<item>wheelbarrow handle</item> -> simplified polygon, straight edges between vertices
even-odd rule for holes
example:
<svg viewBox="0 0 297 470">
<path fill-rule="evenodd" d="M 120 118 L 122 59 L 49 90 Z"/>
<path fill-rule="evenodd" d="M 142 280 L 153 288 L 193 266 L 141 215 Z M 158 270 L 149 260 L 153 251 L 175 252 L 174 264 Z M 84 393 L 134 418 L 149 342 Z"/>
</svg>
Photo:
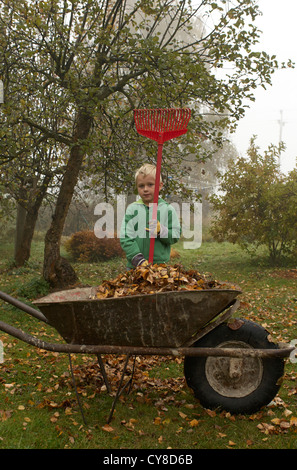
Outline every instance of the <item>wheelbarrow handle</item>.
<svg viewBox="0 0 297 470">
<path fill-rule="evenodd" d="M 278 349 L 252 349 L 230 348 L 217 348 L 213 347 L 207 348 L 181 347 L 174 348 L 168 347 L 142 347 L 124 346 L 102 345 L 92 345 L 51 343 L 45 342 L 38 338 L 22 331 L 12 326 L 0 321 L 0 330 L 20 340 L 38 348 L 49 351 L 62 353 L 93 354 L 118 354 L 141 355 L 157 355 L 178 357 L 183 356 L 205 357 L 209 356 L 222 357 L 268 357 L 288 357 L 295 348 L 291 347 Z"/>
<path fill-rule="evenodd" d="M 1 291 L 0 292 L 0 298 L 21 310 L 22 310 L 34 317 L 46 323 L 48 323 L 47 319 L 41 312 L 26 304 Z"/>
</svg>

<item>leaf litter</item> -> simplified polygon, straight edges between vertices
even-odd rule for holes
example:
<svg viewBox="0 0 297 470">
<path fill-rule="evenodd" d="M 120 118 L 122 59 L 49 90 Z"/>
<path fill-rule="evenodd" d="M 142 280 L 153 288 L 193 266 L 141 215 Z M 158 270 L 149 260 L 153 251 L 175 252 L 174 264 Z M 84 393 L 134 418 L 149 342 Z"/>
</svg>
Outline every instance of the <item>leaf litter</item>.
<svg viewBox="0 0 297 470">
<path fill-rule="evenodd" d="M 264 441 L 275 435 L 291 433 L 297 434 L 297 424 L 296 409 L 289 410 L 286 404 L 277 396 L 272 405 L 253 416 L 236 418 L 225 413 L 218 414 L 214 411 L 199 409 L 199 405 L 188 404 L 179 398 L 176 392 L 183 391 L 184 381 L 183 377 L 158 378 L 151 375 L 150 371 L 161 362 L 165 361 L 165 358 L 150 356 L 152 357 L 137 357 L 138 366 L 134 372 L 133 383 L 133 388 L 136 395 L 136 402 L 146 403 L 154 406 L 160 420 L 156 419 L 156 426 L 160 421 L 160 425 L 166 424 L 166 412 L 168 406 L 173 405 L 178 409 L 188 409 L 188 414 L 182 412 L 178 413 L 182 426 L 176 433 L 186 429 L 190 431 L 200 428 L 201 418 L 208 414 L 212 419 L 217 416 L 234 420 L 244 419 L 253 421 Z M 185 272 L 180 265 L 173 266 L 159 265 L 156 270 L 154 266 L 147 266 L 120 275 L 112 281 L 103 281 L 102 286 L 110 286 L 103 294 L 102 298 L 125 295 L 136 295 L 144 293 L 154 293 L 160 291 L 220 288 L 233 288 L 229 285 L 210 280 L 195 271 Z M 40 408 L 46 408 L 53 413 L 49 422 L 56 426 L 65 410 L 77 409 L 77 404 L 75 398 L 61 399 L 56 395 L 57 389 L 65 387 L 73 389 L 68 372 L 64 375 L 52 378 L 53 382 L 51 398 L 44 398 L 40 403 L 31 401 L 25 404 L 31 406 L 36 405 Z M 103 392 L 104 386 L 97 363 L 90 362 L 87 357 L 85 366 L 80 365 L 75 367 L 75 373 L 78 383 L 79 393 L 82 394 L 86 386 L 90 385 L 93 393 L 86 395 L 88 399 L 94 398 L 97 393 Z M 273 319 L 277 312 L 259 308 L 258 304 L 262 298 L 258 289 L 256 299 L 245 294 L 249 302 L 240 306 L 249 310 L 249 315 L 265 316 Z M 119 380 L 122 358 L 107 355 L 105 357 L 110 382 L 116 387 Z M 14 382 L 13 370 L 16 364 L 7 364 L 2 366 L 7 369 L 9 378 L 8 383 L 2 378 L 0 382 L 4 382 L 3 390 L 6 396 L 20 393 L 21 385 Z M 288 397 L 296 396 L 297 392 L 296 382 L 296 371 L 287 372 L 287 378 L 291 375 L 288 387 Z M 226 445 L 233 446 L 237 443 L 230 440 L 224 428 L 215 424 L 218 438 L 226 439 Z M 15 412 L 25 413 L 23 411 L 9 410 L 5 407 L 0 413 L 0 422 L 9 420 Z M 52 364 L 59 360 L 57 356 L 37 350 L 38 356 L 42 355 Z M 121 421 L 121 426 L 131 432 L 134 428 L 138 429 L 137 422 L 127 421 Z M 150 394 L 150 389 L 158 389 L 159 399 L 155 399 Z M 36 382 L 36 391 L 38 386 L 43 387 L 41 391 L 48 393 L 48 385 L 41 385 L 41 382 Z M 252 440 L 246 440 L 247 446 L 256 445 Z M 292 319 L 297 307 L 292 303 Z M 286 321 L 288 322 L 288 308 L 291 304 L 287 304 L 286 315 Z M 25 416 L 23 425 L 29 421 Z M 120 400 L 127 401 L 125 395 Z M 30 361 L 23 358 L 22 363 Z M 200 417 L 194 412 L 199 410 Z M 295 322 L 290 318 L 290 325 Z M 132 371 L 127 370 L 129 377 Z M 104 429 L 109 433 L 113 430 Z M 36 363 L 36 368 L 42 367 Z M 291 300 L 295 302 L 295 296 Z M 61 428 L 60 434 L 64 433 Z M 139 436 L 142 431 L 138 430 Z M 9 344 L 7 348 L 13 346 Z"/>
<path fill-rule="evenodd" d="M 220 282 L 216 280 L 209 279 L 204 275 L 195 270 L 186 270 L 179 264 L 173 266 L 164 264 L 151 264 L 144 266 L 140 266 L 136 268 L 120 274 L 115 279 L 109 280 L 104 280 L 101 285 L 97 287 L 96 298 L 101 299 L 113 297 L 120 297 L 145 294 L 152 294 L 161 292 L 191 290 L 199 290 L 212 289 L 237 288 L 229 284 Z"/>
</svg>

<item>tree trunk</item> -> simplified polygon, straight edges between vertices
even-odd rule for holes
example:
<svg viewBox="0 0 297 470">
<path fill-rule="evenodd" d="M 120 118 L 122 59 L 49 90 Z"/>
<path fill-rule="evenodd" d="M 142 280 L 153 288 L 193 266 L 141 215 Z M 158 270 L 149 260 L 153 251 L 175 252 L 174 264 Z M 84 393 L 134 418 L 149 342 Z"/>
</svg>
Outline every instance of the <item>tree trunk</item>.
<svg viewBox="0 0 297 470">
<path fill-rule="evenodd" d="M 71 149 L 69 159 L 64 174 L 51 225 L 45 237 L 43 276 L 53 289 L 71 287 L 78 282 L 78 278 L 74 270 L 68 262 L 60 256 L 60 244 L 65 221 L 75 188 L 85 152 L 83 147 L 84 141 L 88 136 L 91 128 L 92 120 L 92 115 L 81 110 L 78 113 L 74 135 L 74 145 Z"/>
<path fill-rule="evenodd" d="M 26 213 L 20 240 L 18 242 L 15 247 L 15 262 L 16 266 L 23 266 L 30 256 L 32 239 L 34 234 L 35 226 L 37 221 L 38 215 L 38 208 L 34 206 L 27 211 L 24 209 Z"/>
<path fill-rule="evenodd" d="M 26 208 L 19 203 L 17 203 L 17 209 L 16 228 L 14 246 L 14 259 L 16 266 L 23 266 L 25 259 L 23 262 L 21 258 L 21 254 L 23 251 L 23 242 L 22 244 L 23 239 L 25 222 L 27 214 L 27 212 Z"/>
<path fill-rule="evenodd" d="M 16 266 L 23 266 L 25 262 L 29 260 L 31 251 L 31 245 L 40 208 L 48 187 L 51 178 L 48 174 L 44 179 L 41 186 L 37 190 L 33 189 L 35 193 L 34 199 L 31 195 L 28 199 L 27 195 L 23 200 L 32 199 L 34 203 L 27 202 L 27 209 L 18 204 L 17 213 L 17 221 L 16 234 L 14 258 Z"/>
</svg>

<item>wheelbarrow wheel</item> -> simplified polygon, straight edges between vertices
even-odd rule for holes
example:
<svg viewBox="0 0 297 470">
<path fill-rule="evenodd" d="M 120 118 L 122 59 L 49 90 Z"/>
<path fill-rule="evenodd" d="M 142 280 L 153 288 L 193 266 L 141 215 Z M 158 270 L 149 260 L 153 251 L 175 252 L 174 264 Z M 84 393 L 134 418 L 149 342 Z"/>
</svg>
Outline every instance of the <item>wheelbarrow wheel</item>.
<svg viewBox="0 0 297 470">
<path fill-rule="evenodd" d="M 208 356 L 209 357 L 194 357 L 186 356 L 184 363 L 184 371 L 187 384 L 193 390 L 195 397 L 199 399 L 202 406 L 209 409 L 222 409 L 233 414 L 252 414 L 271 402 L 279 390 L 284 370 L 284 359 L 276 357 L 270 358 L 248 357 L 237 358 Z M 269 333 L 261 326 L 253 322 L 245 320 L 238 320 L 236 329 L 232 328 L 226 323 L 220 325 L 194 344 L 194 347 L 275 349 L 279 347 L 268 340 Z"/>
</svg>

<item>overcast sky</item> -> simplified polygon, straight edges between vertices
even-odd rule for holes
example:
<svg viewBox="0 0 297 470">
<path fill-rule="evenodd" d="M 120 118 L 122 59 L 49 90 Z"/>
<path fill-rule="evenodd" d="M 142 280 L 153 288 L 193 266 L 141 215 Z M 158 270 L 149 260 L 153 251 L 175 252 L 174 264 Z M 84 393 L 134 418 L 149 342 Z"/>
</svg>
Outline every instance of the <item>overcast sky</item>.
<svg viewBox="0 0 297 470">
<path fill-rule="evenodd" d="M 258 0 L 258 4 L 263 15 L 255 22 L 262 32 L 261 41 L 256 49 L 265 51 L 271 55 L 275 54 L 280 63 L 291 59 L 296 65 L 295 69 L 279 70 L 273 74 L 272 83 L 266 90 L 258 88 L 255 93 L 256 101 L 250 105 L 245 117 L 239 122 L 238 129 L 235 135 L 230 136 L 240 155 L 244 156 L 249 145 L 250 140 L 253 135 L 257 135 L 257 143 L 261 150 L 267 149 L 270 144 L 278 145 L 280 137 L 287 147 L 281 158 L 281 170 L 286 173 L 296 167 L 297 147 L 297 0 Z"/>
</svg>

